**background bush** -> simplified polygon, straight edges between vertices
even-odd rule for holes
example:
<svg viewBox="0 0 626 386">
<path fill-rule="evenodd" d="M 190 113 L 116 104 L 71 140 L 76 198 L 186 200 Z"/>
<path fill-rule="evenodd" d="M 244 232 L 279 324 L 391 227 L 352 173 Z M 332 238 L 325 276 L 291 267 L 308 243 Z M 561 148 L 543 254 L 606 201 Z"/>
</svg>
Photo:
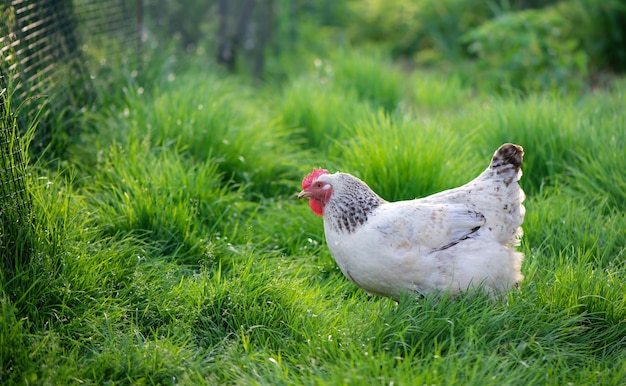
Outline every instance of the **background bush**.
<svg viewBox="0 0 626 386">
<path fill-rule="evenodd" d="M 374 42 L 388 47 L 396 56 L 409 58 L 416 63 L 442 66 L 453 72 L 461 71 L 468 83 L 502 92 L 506 90 L 537 91 L 558 90 L 563 91 L 578 90 L 607 79 L 605 74 L 624 71 L 626 54 L 625 36 L 626 14 L 624 1 L 614 0 L 598 2 L 590 0 L 504 1 L 491 2 L 458 0 L 424 1 L 395 0 L 391 1 L 368 0 L 350 3 L 354 22 L 348 25 L 352 41 L 357 43 Z M 467 59 L 473 60 L 468 67 Z"/>
<path fill-rule="evenodd" d="M 459 60 L 465 56 L 463 43 L 461 37 L 464 32 L 479 25 L 492 15 L 489 2 L 466 0 L 430 0 L 418 1 L 396 0 L 389 1 L 379 0 L 351 1 L 352 20 L 348 27 L 354 42 L 373 41 L 386 46 L 395 55 L 415 58 L 418 63 L 432 64 Z"/>
<path fill-rule="evenodd" d="M 560 11 L 568 18 L 575 27 L 572 32 L 574 37 L 582 43 L 582 47 L 589 57 L 590 69 L 594 72 L 602 71 L 621 72 L 626 71 L 626 5 L 625 1 L 615 0 L 596 1 L 590 0 L 571 0 L 559 5 Z"/>
<path fill-rule="evenodd" d="M 549 7 L 538 10 L 527 10 L 501 15 L 484 23 L 466 34 L 463 39 L 468 45 L 468 52 L 476 57 L 474 70 L 471 74 L 478 86 L 500 91 L 511 89 L 530 91 L 542 91 L 555 90 L 564 91 L 580 89 L 587 84 L 588 56 L 573 31 L 578 26 L 562 12 L 560 7 Z"/>
</svg>

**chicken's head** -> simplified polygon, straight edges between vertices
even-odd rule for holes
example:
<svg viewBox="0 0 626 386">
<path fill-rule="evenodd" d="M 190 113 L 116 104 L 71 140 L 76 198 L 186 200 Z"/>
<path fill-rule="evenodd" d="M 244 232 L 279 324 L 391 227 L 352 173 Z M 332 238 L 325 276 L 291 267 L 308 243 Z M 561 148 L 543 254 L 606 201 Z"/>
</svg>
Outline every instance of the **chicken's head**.
<svg viewBox="0 0 626 386">
<path fill-rule="evenodd" d="M 332 186 L 328 183 L 319 180 L 319 177 L 329 173 L 327 170 L 314 168 L 312 172 L 305 177 L 302 182 L 302 191 L 298 194 L 298 198 L 308 197 L 310 199 L 309 204 L 314 213 L 321 217 L 324 212 L 324 206 L 328 201 L 332 192 Z"/>
</svg>

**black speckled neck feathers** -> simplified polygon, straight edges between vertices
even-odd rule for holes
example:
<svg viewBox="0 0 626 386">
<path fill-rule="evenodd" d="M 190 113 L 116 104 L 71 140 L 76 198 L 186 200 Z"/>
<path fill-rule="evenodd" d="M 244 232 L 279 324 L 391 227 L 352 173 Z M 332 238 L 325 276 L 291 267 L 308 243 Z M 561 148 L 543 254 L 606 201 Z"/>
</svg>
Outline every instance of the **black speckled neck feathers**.
<svg viewBox="0 0 626 386">
<path fill-rule="evenodd" d="M 368 187 L 365 183 L 354 177 L 348 174 L 341 174 L 341 182 L 340 186 L 335 186 L 330 200 L 325 207 L 324 218 L 328 225 L 336 231 L 341 232 L 352 233 L 361 225 L 365 223 L 370 215 L 377 207 L 386 202 Z"/>
</svg>

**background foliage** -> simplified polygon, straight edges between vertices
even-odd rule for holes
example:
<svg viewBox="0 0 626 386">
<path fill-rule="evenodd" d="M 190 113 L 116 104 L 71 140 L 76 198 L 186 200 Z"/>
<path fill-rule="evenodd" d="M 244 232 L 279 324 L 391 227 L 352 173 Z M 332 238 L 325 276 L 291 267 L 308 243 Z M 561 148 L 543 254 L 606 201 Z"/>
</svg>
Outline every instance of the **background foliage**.
<svg viewBox="0 0 626 386">
<path fill-rule="evenodd" d="M 501 92 L 506 90 L 535 91 L 585 89 L 607 81 L 607 76 L 624 71 L 626 67 L 626 5 L 622 0 L 595 1 L 591 0 L 491 1 L 457 0 L 362 0 L 325 1 L 283 0 L 239 0 L 228 2 L 228 12 L 220 10 L 220 2 L 150 0 L 146 9 L 156 17 L 150 19 L 154 26 L 151 30 L 159 36 L 176 36 L 181 49 L 211 53 L 219 60 L 220 47 L 228 40 L 234 62 L 228 65 L 231 70 L 247 70 L 259 78 L 280 74 L 286 63 L 306 52 L 325 52 L 327 47 L 319 37 L 327 37 L 325 41 L 340 44 L 374 45 L 385 48 L 395 58 L 401 58 L 414 64 L 432 66 L 463 74 L 464 83 Z M 230 22 L 223 34 L 222 19 Z M 290 55 L 290 60 L 279 59 Z"/>
</svg>

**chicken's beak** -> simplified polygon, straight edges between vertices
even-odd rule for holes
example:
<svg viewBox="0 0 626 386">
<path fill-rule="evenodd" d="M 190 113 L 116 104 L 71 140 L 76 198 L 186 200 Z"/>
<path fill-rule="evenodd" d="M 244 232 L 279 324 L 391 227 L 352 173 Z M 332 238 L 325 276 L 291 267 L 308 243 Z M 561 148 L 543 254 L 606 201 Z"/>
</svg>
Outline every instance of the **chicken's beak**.
<svg viewBox="0 0 626 386">
<path fill-rule="evenodd" d="M 309 197 L 309 193 L 305 190 L 303 190 L 297 195 L 298 199 L 301 199 L 305 197 Z"/>
</svg>

